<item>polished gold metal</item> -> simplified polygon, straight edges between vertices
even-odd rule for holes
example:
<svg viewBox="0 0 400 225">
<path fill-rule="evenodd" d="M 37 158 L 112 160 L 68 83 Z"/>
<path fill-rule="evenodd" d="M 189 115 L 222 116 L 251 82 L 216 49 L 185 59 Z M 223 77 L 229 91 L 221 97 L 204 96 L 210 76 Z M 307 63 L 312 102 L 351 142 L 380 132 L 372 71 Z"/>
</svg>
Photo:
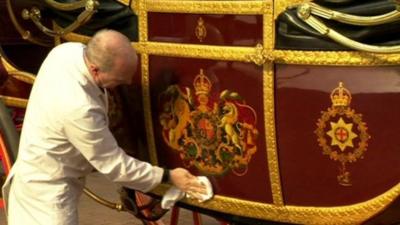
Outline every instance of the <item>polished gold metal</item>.
<svg viewBox="0 0 400 225">
<path fill-rule="evenodd" d="M 153 165 L 158 165 L 158 161 L 155 141 L 154 134 L 151 105 L 150 94 L 149 68 L 149 56 L 146 54 L 141 54 L 141 58 L 142 86 L 143 107 L 146 130 L 146 132 L 150 161 Z"/>
<path fill-rule="evenodd" d="M 69 40 L 67 41 L 72 41 L 79 42 L 87 44 L 89 41 L 91 37 L 89 36 L 87 36 L 76 33 L 70 32 L 72 33 L 69 33 L 63 36 L 62 39 Z"/>
<path fill-rule="evenodd" d="M 259 0 L 255 1 L 242 1 L 244 0 L 236 1 L 202 1 L 182 0 L 184 1 L 176 0 L 146 0 L 145 3 L 145 10 L 149 12 L 155 12 L 178 13 L 190 13 L 213 14 L 233 14 L 237 15 L 246 14 L 252 14 L 257 15 L 265 13 L 268 10 L 272 10 L 272 0 L 263 1 Z"/>
<path fill-rule="evenodd" d="M 148 54 L 153 55 L 157 55 L 177 57 L 202 58 L 207 59 L 224 60 L 228 60 L 249 62 L 252 60 L 248 57 L 254 54 L 255 48 L 251 47 L 236 47 L 224 46 L 202 45 L 187 44 L 171 43 L 147 42 L 139 42 L 136 49 L 140 53 Z"/>
<path fill-rule="evenodd" d="M 197 25 L 195 29 L 195 34 L 197 38 L 200 42 L 203 42 L 204 39 L 207 35 L 207 30 L 204 24 L 204 21 L 202 17 L 199 17 L 198 22 L 197 20 Z"/>
<path fill-rule="evenodd" d="M 373 45 L 365 44 L 358 42 L 346 37 L 335 30 L 326 26 L 324 22 L 323 22 L 313 15 L 316 15 L 324 18 L 338 21 L 344 23 L 362 26 L 368 26 L 392 22 L 400 19 L 400 13 L 396 9 L 392 12 L 380 16 L 370 17 L 363 17 L 340 13 L 335 11 L 329 10 L 325 8 L 319 6 L 313 3 L 307 3 L 298 6 L 297 10 L 297 14 L 299 18 L 309 25 L 321 34 L 330 38 L 334 41 L 352 49 L 369 52 L 380 53 L 396 53 L 400 52 L 400 46 L 377 46 Z"/>
<path fill-rule="evenodd" d="M 260 66 L 264 65 L 267 61 L 271 61 L 274 59 L 272 53 L 271 55 L 271 51 L 269 51 L 266 49 L 264 49 L 263 45 L 259 44 L 258 43 L 254 49 L 254 53 L 247 56 L 247 61 L 250 61 L 259 66 Z"/>
<path fill-rule="evenodd" d="M 267 160 L 273 200 L 273 203 L 278 206 L 282 206 L 284 203 L 283 199 L 281 182 L 280 177 L 278 154 L 276 139 L 275 117 L 274 82 L 274 65 L 272 61 L 268 63 L 264 64 L 263 77 L 263 92 L 265 125 L 266 131 L 267 155 Z"/>
<path fill-rule="evenodd" d="M 274 49 L 275 43 L 275 23 L 270 21 L 274 21 L 273 18 L 274 13 L 273 11 L 273 7 L 271 7 L 268 11 L 267 9 L 263 15 L 263 48 L 266 49 L 267 53 L 266 51 L 265 53 L 272 56 L 272 52 L 270 52 Z"/>
<path fill-rule="evenodd" d="M 43 46 L 51 46 L 52 44 L 51 42 L 37 38 L 32 36 L 30 31 L 23 28 L 18 21 L 16 16 L 12 8 L 11 0 L 6 0 L 6 7 L 11 20 L 14 26 L 24 40 L 27 40 L 35 44 L 37 44 Z"/>
<path fill-rule="evenodd" d="M 392 65 L 398 65 L 400 61 L 400 54 L 383 54 L 363 52 L 351 51 L 307 51 L 285 50 L 274 50 L 272 54 L 275 60 L 275 63 L 282 64 L 290 64 L 313 65 L 318 65 L 355 66 L 369 66 Z"/>
<path fill-rule="evenodd" d="M 307 51 L 285 50 L 264 50 L 263 53 L 266 59 L 273 59 L 275 63 L 284 64 L 320 65 L 341 65 L 364 66 L 393 65 L 397 65 L 400 60 L 400 54 L 384 54 L 363 52 L 351 51 Z M 222 60 L 227 60 L 247 62 L 251 62 L 250 56 L 255 54 L 255 47 L 239 47 L 203 45 L 180 44 L 172 43 L 146 42 L 139 42 L 134 45 L 139 53 L 177 57 L 179 56 L 183 57 Z"/>
<path fill-rule="evenodd" d="M 138 18 L 139 36 L 139 42 L 147 42 L 148 40 L 148 14 L 146 10 L 146 4 L 147 0 L 138 0 Z"/>
<path fill-rule="evenodd" d="M 276 19 L 279 15 L 281 13 L 286 10 L 286 9 L 290 7 L 294 7 L 302 3 L 305 3 L 313 1 L 311 0 L 275 0 L 274 3 L 274 19 Z"/>
<path fill-rule="evenodd" d="M 48 35 L 54 37 L 58 36 L 62 36 L 75 30 L 79 27 L 86 23 L 92 17 L 99 5 L 99 2 L 95 0 L 85 0 L 85 10 L 78 16 L 76 20 L 65 28 L 55 30 L 51 29 L 48 28 L 41 23 L 41 14 L 40 10 L 36 7 L 32 7 L 31 10 L 24 9 L 22 12 L 22 17 L 26 20 L 32 20 L 39 30 Z M 64 9 L 65 8 L 69 8 L 63 4 Z M 76 7 L 76 5 L 73 6 L 72 8 Z"/>
<path fill-rule="evenodd" d="M 86 0 L 80 0 L 75 2 L 63 3 L 58 2 L 53 0 L 45 0 L 46 3 L 52 7 L 59 10 L 65 11 L 69 11 L 78 9 L 83 8 L 86 6 L 87 2 Z"/>
<path fill-rule="evenodd" d="M 293 206 L 289 205 L 279 206 L 272 204 L 261 203 L 216 195 L 210 200 L 203 203 L 200 203 L 195 200 L 191 200 L 186 198 L 182 200 L 182 202 L 195 206 L 220 212 L 228 213 L 233 215 L 242 216 L 266 220 L 270 220 L 288 223 L 301 224 L 360 224 L 373 216 L 382 210 L 395 200 L 400 194 L 400 184 L 397 184 L 387 191 L 374 198 L 364 202 L 350 205 L 327 207 L 299 206 Z M 161 185 L 152 191 L 152 193 L 161 196 L 165 193 L 169 186 L 167 185 Z"/>
<path fill-rule="evenodd" d="M 24 82 L 29 84 L 33 84 L 35 77 L 33 74 L 21 71 L 17 69 L 8 62 L 5 58 L 0 55 L 1 64 L 3 65 L 9 76 L 11 76 L 16 79 Z M 8 106 L 22 108 L 26 108 L 28 101 L 27 99 L 15 97 L 10 96 L 0 95 L 0 99 Z"/>
<path fill-rule="evenodd" d="M 9 63 L 5 58 L 0 55 L 0 60 L 8 74 L 13 77 L 21 81 L 25 82 L 32 85 L 35 79 L 35 75 L 32 74 L 27 72 L 21 71 L 16 68 Z"/>
<path fill-rule="evenodd" d="M 27 106 L 28 100 L 26 99 L 14 97 L 2 95 L 0 95 L 0 98 L 4 103 L 7 106 L 15 107 L 20 108 L 26 108 Z"/>
<path fill-rule="evenodd" d="M 126 211 L 121 203 L 114 203 L 107 200 L 97 195 L 89 189 L 86 186 L 83 190 L 86 195 L 94 200 L 100 204 L 105 206 L 111 209 L 113 209 L 119 211 Z"/>
<path fill-rule="evenodd" d="M 392 22 L 400 20 L 400 13 L 397 9 L 390 12 L 381 15 L 373 16 L 360 16 L 349 14 L 344 13 L 337 11 L 331 10 L 314 3 L 307 3 L 299 6 L 298 8 L 307 7 L 310 14 L 316 15 L 316 16 L 330 20 L 334 20 L 343 23 L 360 26 L 371 26 L 383 24 Z"/>
<path fill-rule="evenodd" d="M 279 167 L 278 152 L 276 141 L 275 114 L 274 79 L 275 81 L 274 64 L 275 59 L 273 53 L 275 37 L 275 24 L 273 18 L 274 12 L 270 10 L 263 15 L 263 47 L 262 51 L 258 50 L 259 54 L 262 54 L 265 61 L 263 65 L 263 90 L 264 112 L 264 119 L 266 135 L 265 135 L 267 147 L 267 157 L 269 176 L 272 194 L 273 203 L 278 206 L 284 205 Z"/>
<path fill-rule="evenodd" d="M 9 75 L 19 80 L 29 84 L 33 84 L 34 80 L 35 80 L 35 76 L 29 73 L 21 71 L 8 71 Z"/>
</svg>

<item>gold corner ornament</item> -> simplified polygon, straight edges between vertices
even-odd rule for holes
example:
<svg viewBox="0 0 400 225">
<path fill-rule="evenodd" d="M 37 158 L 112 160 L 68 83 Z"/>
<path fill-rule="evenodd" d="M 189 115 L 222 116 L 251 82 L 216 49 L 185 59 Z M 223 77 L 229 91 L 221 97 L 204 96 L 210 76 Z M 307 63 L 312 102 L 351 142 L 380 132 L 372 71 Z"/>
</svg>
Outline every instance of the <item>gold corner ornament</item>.
<svg viewBox="0 0 400 225">
<path fill-rule="evenodd" d="M 322 149 L 324 155 L 328 155 L 331 160 L 340 162 L 339 173 L 337 179 L 339 184 L 345 186 L 352 186 L 350 173 L 346 168 L 346 164 L 355 162 L 359 159 L 363 158 L 364 153 L 367 149 L 368 143 L 370 136 L 367 132 L 367 128 L 366 123 L 362 121 L 362 115 L 355 113 L 355 110 L 350 108 L 350 105 L 352 98 L 350 91 L 344 87 L 343 83 L 339 81 L 339 86 L 332 91 L 330 97 L 333 105 L 325 111 L 321 111 L 322 115 L 318 120 L 315 132 L 317 136 L 319 145 Z"/>
<path fill-rule="evenodd" d="M 248 165 L 252 157 L 257 150 L 256 142 L 258 135 L 258 131 L 256 127 L 257 121 L 257 116 L 255 110 L 245 103 L 244 99 L 236 92 L 227 89 L 217 94 L 212 91 L 212 81 L 204 74 L 204 70 L 200 69 L 199 73 L 193 80 L 194 96 L 192 88 L 186 87 L 181 87 L 177 85 L 170 85 L 165 91 L 160 94 L 160 102 L 161 112 L 159 116 L 159 120 L 162 127 L 162 134 L 164 142 L 171 148 L 178 152 L 183 164 L 187 167 L 194 166 L 202 172 L 206 174 L 215 175 L 220 175 L 231 171 L 238 176 L 242 176 L 246 174 L 248 169 Z"/>
<path fill-rule="evenodd" d="M 247 60 L 252 62 L 259 66 L 265 65 L 264 64 L 268 61 L 273 61 L 274 59 L 274 57 L 272 51 L 268 51 L 268 50 L 264 48 L 262 44 L 258 43 L 254 49 L 254 53 L 246 56 Z"/>
<path fill-rule="evenodd" d="M 197 25 L 195 29 L 195 34 L 197 38 L 200 42 L 203 42 L 204 38 L 207 36 L 207 32 L 206 28 L 204 24 L 204 21 L 202 17 L 199 17 L 198 22 L 197 20 Z"/>
</svg>

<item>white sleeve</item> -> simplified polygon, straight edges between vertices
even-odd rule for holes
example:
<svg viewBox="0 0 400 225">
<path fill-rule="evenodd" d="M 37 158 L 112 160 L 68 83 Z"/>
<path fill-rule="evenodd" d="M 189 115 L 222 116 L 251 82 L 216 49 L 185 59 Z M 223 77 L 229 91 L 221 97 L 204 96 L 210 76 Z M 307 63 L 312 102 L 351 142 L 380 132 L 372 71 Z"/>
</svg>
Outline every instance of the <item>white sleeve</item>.
<svg viewBox="0 0 400 225">
<path fill-rule="evenodd" d="M 64 128 L 67 138 L 71 143 L 90 163 L 93 167 L 113 181 L 127 187 L 146 192 L 152 189 L 156 186 L 161 183 L 163 169 L 145 162 L 136 159 L 126 154 L 118 145 L 115 139 L 109 129 L 106 122 L 106 116 L 101 108 L 87 107 L 82 107 L 67 116 Z"/>
</svg>

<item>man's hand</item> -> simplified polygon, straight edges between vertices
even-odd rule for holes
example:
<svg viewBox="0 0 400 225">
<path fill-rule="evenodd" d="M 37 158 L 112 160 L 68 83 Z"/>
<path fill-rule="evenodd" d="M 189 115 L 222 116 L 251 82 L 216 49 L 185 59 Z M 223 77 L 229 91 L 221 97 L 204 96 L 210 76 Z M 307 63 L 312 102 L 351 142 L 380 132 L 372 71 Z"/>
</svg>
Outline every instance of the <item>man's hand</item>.
<svg viewBox="0 0 400 225">
<path fill-rule="evenodd" d="M 206 194 L 206 186 L 202 183 L 198 181 L 196 176 L 192 175 L 190 172 L 185 169 L 181 168 L 175 168 L 177 169 L 170 170 L 170 179 L 171 183 L 181 190 L 195 197 L 199 194 Z"/>
</svg>

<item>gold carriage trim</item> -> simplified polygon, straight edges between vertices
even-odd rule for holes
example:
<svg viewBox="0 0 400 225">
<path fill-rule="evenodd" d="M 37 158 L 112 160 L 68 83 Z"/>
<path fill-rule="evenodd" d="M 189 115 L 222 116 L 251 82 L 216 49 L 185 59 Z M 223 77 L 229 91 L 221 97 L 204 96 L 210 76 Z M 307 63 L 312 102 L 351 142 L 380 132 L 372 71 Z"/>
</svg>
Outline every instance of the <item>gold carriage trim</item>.
<svg viewBox="0 0 400 225">
<path fill-rule="evenodd" d="M 265 220 L 272 220 L 282 222 L 300 224 L 359 224 L 369 219 L 383 210 L 400 195 L 400 183 L 399 183 L 384 193 L 365 202 L 349 205 L 330 207 L 293 206 L 289 205 L 278 206 L 264 203 L 259 203 L 233 198 L 216 195 L 212 200 L 202 203 L 192 200 L 186 198 L 182 200 L 185 203 L 203 208 L 231 214 Z M 151 192 L 157 195 L 162 196 L 170 186 L 168 185 L 160 185 Z"/>
<path fill-rule="evenodd" d="M 337 51 L 339 52 L 328 51 L 324 52 L 320 51 L 301 51 L 279 50 L 273 50 L 269 49 L 274 42 L 270 40 L 264 43 L 264 48 L 261 52 L 257 46 L 253 47 L 239 47 L 223 46 L 201 45 L 174 43 L 144 42 L 140 42 L 134 45 L 139 53 L 146 54 L 180 57 L 200 58 L 218 60 L 224 60 L 248 62 L 252 62 L 254 58 L 259 58 L 268 63 L 272 61 L 279 64 L 314 65 L 329 65 L 370 66 L 393 65 L 397 65 L 400 60 L 400 54 L 383 54 L 348 51 Z M 266 32 L 266 27 L 263 31 Z"/>
<path fill-rule="evenodd" d="M 147 142 L 149 151 L 150 162 L 153 164 L 158 165 L 158 160 L 155 141 L 154 134 L 151 110 L 150 94 L 149 75 L 149 56 L 145 54 L 141 54 L 141 60 L 142 68 L 141 66 L 142 78 L 141 83 L 142 87 L 142 91 L 144 115 L 146 131 Z"/>
<path fill-rule="evenodd" d="M 297 4 L 311 2 L 311 0 L 277 0 L 279 1 L 274 1 L 274 19 L 276 19 L 280 13 L 281 13 L 286 10 L 289 6 L 292 6 Z"/>
<path fill-rule="evenodd" d="M 267 155 L 266 159 L 268 163 L 268 168 L 271 188 L 273 200 L 273 203 L 278 206 L 282 206 L 284 204 L 283 199 L 280 173 L 277 147 L 276 138 L 275 122 L 274 95 L 274 66 L 272 62 L 264 64 L 263 81 L 263 89 L 264 111 L 264 116 L 265 130 L 266 134 L 265 137 L 267 145 L 266 151 Z"/>
<path fill-rule="evenodd" d="M 145 42 L 139 42 L 136 46 L 137 51 L 140 53 L 155 55 L 169 56 L 176 57 L 185 57 L 203 59 L 225 60 L 238 61 L 250 62 L 251 60 L 248 56 L 254 54 L 256 49 L 253 47 L 239 47 L 223 46 L 201 45 L 174 43 Z"/>
<path fill-rule="evenodd" d="M 331 160 L 340 162 L 339 174 L 337 177 L 339 184 L 346 186 L 351 186 L 350 172 L 346 168 L 346 163 L 353 163 L 362 158 L 367 149 L 368 143 L 370 136 L 367 132 L 367 126 L 362 120 L 362 115 L 357 113 L 349 107 L 352 99 L 350 91 L 344 87 L 343 83 L 339 81 L 339 86 L 332 91 L 330 96 L 332 104 L 332 106 L 325 111 L 321 111 L 322 115 L 320 119 L 318 119 L 317 128 L 315 131 L 319 145 L 322 149 L 322 153 L 328 156 Z M 352 141 L 356 138 L 360 139 L 355 147 Z M 353 126 L 354 124 L 357 128 L 358 133 L 353 132 Z M 328 124 L 330 124 L 330 129 L 326 131 Z M 327 136 L 330 136 L 331 142 L 328 141 Z"/>
<path fill-rule="evenodd" d="M 234 15 L 243 14 L 262 14 L 268 11 L 272 11 L 272 1 L 200 1 L 182 0 L 178 1 L 174 0 L 146 0 L 145 3 L 145 10 L 151 12 L 183 13 L 190 13 L 213 14 L 236 14 Z"/>
<path fill-rule="evenodd" d="M 397 65 L 400 60 L 400 54 L 386 54 L 372 53 L 352 51 L 307 51 L 285 50 L 274 50 L 272 54 L 274 57 L 276 63 L 289 64 L 312 65 L 334 65 L 338 66 L 340 65 L 347 66 L 345 65 L 356 66 L 368 66 L 391 65 Z"/>
</svg>

